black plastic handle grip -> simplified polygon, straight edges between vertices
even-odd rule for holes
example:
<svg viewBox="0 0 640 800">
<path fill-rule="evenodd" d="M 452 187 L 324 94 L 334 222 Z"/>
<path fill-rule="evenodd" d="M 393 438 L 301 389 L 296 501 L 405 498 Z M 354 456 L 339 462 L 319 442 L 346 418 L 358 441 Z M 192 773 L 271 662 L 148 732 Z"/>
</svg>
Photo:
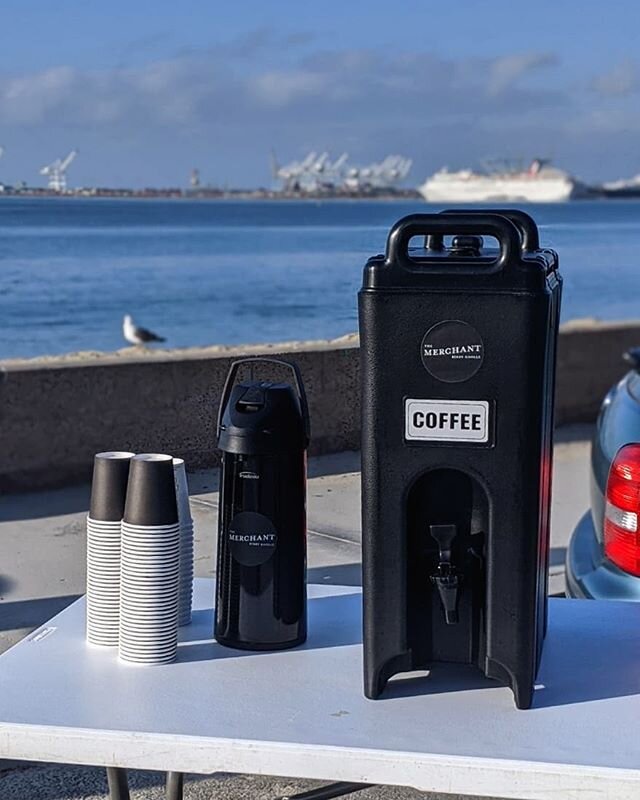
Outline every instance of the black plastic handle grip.
<svg viewBox="0 0 640 800">
<path fill-rule="evenodd" d="M 503 208 L 489 209 L 483 208 L 482 212 L 487 214 L 496 215 L 500 215 L 510 220 L 520 231 L 522 243 L 522 250 L 525 252 L 535 252 L 540 248 L 538 228 L 534 219 L 527 213 L 519 209 Z M 458 215 L 463 214 L 478 213 L 472 209 L 447 209 L 441 212 L 443 214 L 454 214 Z"/>
<path fill-rule="evenodd" d="M 490 235 L 496 238 L 500 247 L 500 253 L 491 271 L 497 272 L 520 260 L 521 240 L 518 230 L 510 220 L 497 214 L 474 213 L 472 214 L 415 214 L 407 216 L 397 222 L 391 230 L 387 241 L 386 260 L 390 265 L 399 264 L 408 269 L 414 268 L 415 264 L 409 255 L 409 243 L 412 238 L 418 236 L 459 234 L 464 235 Z"/>
<path fill-rule="evenodd" d="M 294 384 L 299 398 L 303 419 L 306 443 L 308 445 L 310 438 L 310 422 L 308 408 L 308 403 L 299 367 L 294 363 L 281 359 L 257 356 L 237 360 L 232 363 L 224 385 L 217 418 L 217 435 L 220 436 L 223 415 L 233 387 L 235 383 L 238 371 L 241 365 L 267 363 L 273 364 L 290 369 L 294 377 Z"/>
</svg>

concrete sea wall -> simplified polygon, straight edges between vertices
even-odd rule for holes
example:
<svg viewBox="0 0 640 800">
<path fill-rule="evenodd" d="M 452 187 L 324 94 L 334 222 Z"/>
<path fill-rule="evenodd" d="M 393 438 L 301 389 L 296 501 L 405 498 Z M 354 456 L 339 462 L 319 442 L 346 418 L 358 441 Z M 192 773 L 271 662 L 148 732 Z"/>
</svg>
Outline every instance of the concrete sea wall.
<svg viewBox="0 0 640 800">
<path fill-rule="evenodd" d="M 340 340 L 242 348 L 213 348 L 137 353 L 132 348 L 115 354 L 82 354 L 78 356 L 0 363 L 0 490 L 11 491 L 50 487 L 88 479 L 94 452 L 121 448 L 138 452 L 161 451 L 184 457 L 190 469 L 216 464 L 215 418 L 226 374 L 232 361 L 247 354 L 282 355 L 299 363 L 308 394 L 312 426 L 311 453 L 318 454 L 359 448 L 359 370 L 357 337 L 351 336 Z M 626 348 L 640 344 L 640 323 L 607 323 L 580 321 L 564 326 L 559 339 L 556 424 L 593 421 L 605 392 L 627 369 L 621 357 Z"/>
</svg>

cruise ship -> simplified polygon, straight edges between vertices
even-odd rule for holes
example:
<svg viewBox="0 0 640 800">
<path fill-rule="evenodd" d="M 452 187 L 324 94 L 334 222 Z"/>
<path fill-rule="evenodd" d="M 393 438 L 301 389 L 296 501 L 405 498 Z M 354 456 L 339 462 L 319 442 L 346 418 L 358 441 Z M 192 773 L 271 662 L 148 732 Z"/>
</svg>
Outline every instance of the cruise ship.
<svg viewBox="0 0 640 800">
<path fill-rule="evenodd" d="M 440 170 L 426 180 L 417 190 L 429 202 L 464 203 L 497 202 L 560 202 L 568 200 L 578 194 L 581 186 L 578 181 L 566 172 L 551 166 L 546 159 L 534 159 L 528 167 L 524 168 L 505 162 L 498 164 L 492 163 L 485 172 L 477 172 L 467 169 L 452 172 L 445 168 Z"/>
<path fill-rule="evenodd" d="M 640 174 L 628 179 L 621 179 L 604 183 L 600 188 L 600 193 L 606 197 L 619 198 L 635 198 L 640 197 Z"/>
</svg>

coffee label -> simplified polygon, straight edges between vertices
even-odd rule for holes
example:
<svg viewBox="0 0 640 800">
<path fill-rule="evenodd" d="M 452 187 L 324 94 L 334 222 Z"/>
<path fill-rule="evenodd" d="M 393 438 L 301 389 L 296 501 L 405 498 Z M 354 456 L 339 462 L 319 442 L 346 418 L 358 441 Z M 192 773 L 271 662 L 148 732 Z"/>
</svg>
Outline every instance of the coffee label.
<svg viewBox="0 0 640 800">
<path fill-rule="evenodd" d="M 478 331 L 466 322 L 455 320 L 446 320 L 438 323 L 428 330 L 421 343 L 421 359 L 426 370 L 435 378 L 446 383 L 459 383 L 467 380 L 477 373 L 482 365 L 484 357 L 484 343 Z"/>
<path fill-rule="evenodd" d="M 230 550 L 235 560 L 246 566 L 252 567 L 265 563 L 275 551 L 277 544 L 277 531 L 268 517 L 256 512 L 240 512 L 232 518 L 227 533 Z"/>
<path fill-rule="evenodd" d="M 460 443 L 464 442 L 486 444 L 489 440 L 489 402 L 485 401 L 414 399 L 405 399 L 405 439 L 409 441 L 427 441 Z"/>
</svg>

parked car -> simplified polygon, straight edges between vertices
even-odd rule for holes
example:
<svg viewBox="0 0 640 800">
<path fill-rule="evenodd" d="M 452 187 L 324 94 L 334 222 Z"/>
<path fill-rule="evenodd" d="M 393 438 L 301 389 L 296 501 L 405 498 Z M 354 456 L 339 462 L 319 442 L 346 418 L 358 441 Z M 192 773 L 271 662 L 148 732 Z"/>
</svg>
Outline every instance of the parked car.
<svg viewBox="0 0 640 800">
<path fill-rule="evenodd" d="M 625 357 L 632 367 L 620 382 L 609 391 L 600 409 L 591 449 L 591 508 L 580 520 L 571 537 L 566 560 L 567 595 L 578 598 L 640 601 L 640 347 L 628 352 Z"/>
</svg>

